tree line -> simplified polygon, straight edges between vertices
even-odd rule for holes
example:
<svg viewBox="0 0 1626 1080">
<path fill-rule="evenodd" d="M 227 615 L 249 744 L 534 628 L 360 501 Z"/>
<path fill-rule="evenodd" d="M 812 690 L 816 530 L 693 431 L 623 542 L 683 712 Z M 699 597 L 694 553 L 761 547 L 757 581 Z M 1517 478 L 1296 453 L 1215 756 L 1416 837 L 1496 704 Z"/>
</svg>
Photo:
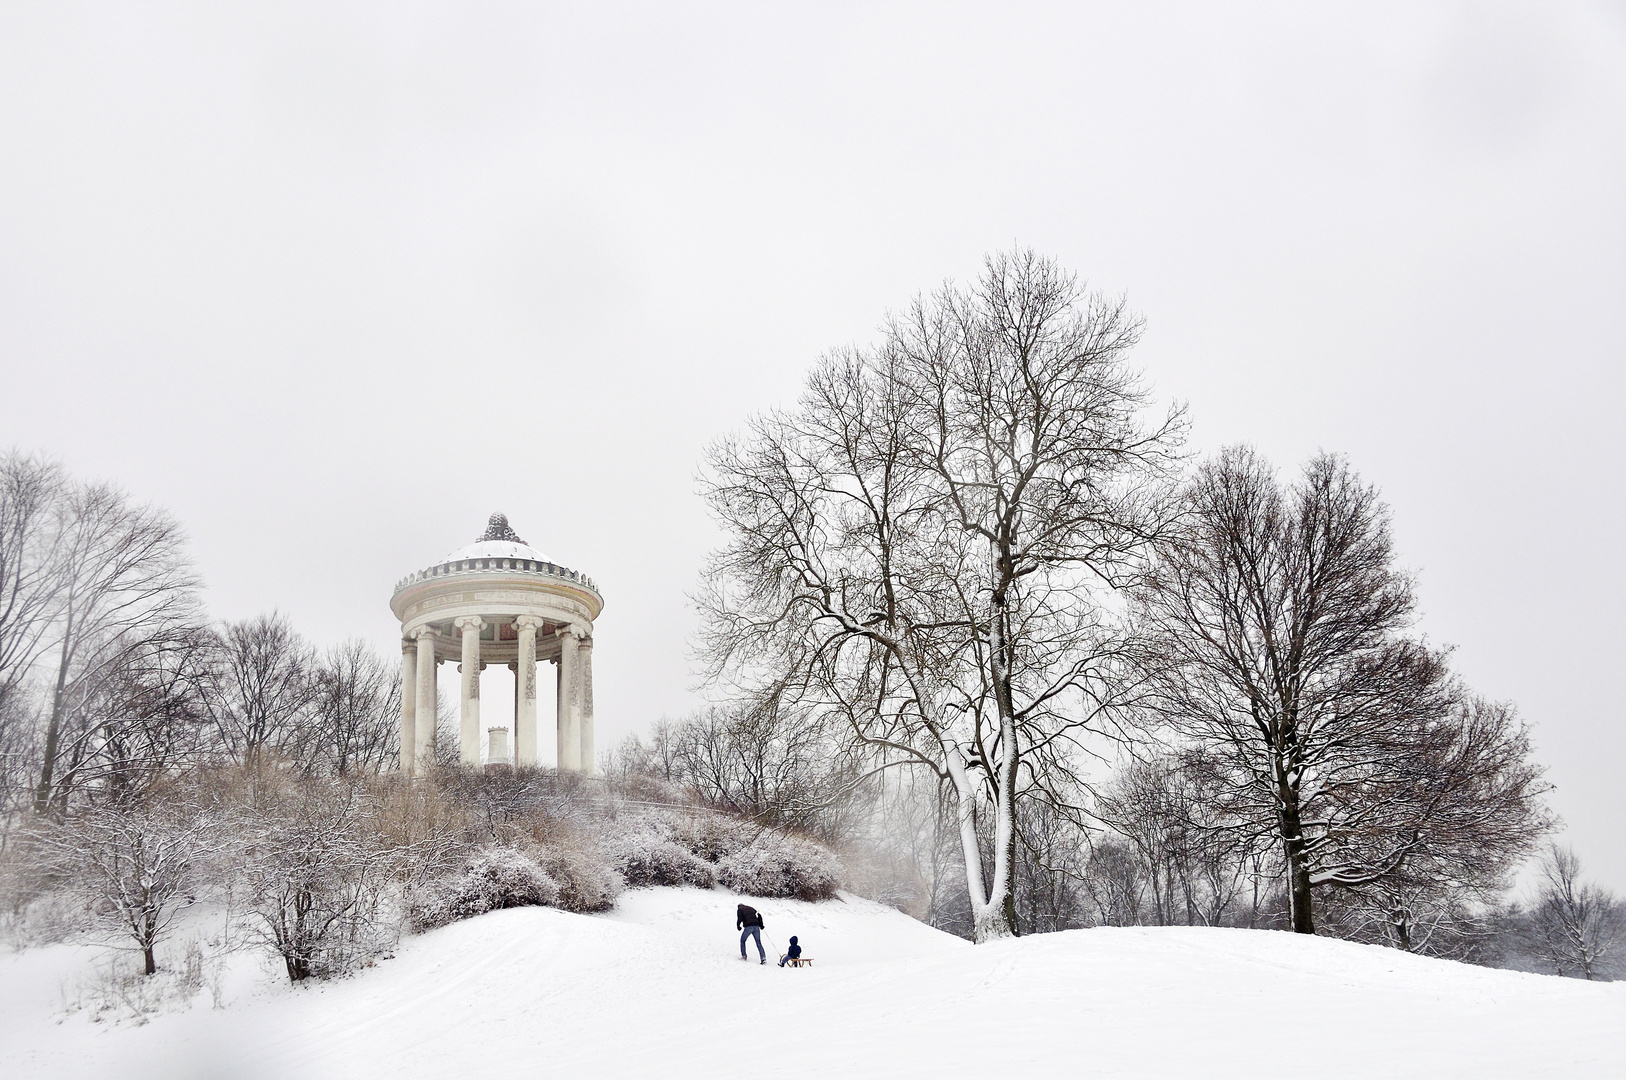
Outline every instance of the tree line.
<svg viewBox="0 0 1626 1080">
<path fill-rule="evenodd" d="M 9 834 L 26 815 L 66 816 L 82 805 L 117 803 L 187 768 L 204 763 L 276 761 L 307 774 L 375 773 L 393 763 L 398 750 L 399 667 L 356 639 L 322 650 L 303 639 L 285 616 L 274 613 L 222 624 L 207 617 L 181 526 L 163 509 L 136 503 L 112 484 L 76 480 L 51 460 L 14 450 L 0 456 L 0 806 Z"/>
</svg>

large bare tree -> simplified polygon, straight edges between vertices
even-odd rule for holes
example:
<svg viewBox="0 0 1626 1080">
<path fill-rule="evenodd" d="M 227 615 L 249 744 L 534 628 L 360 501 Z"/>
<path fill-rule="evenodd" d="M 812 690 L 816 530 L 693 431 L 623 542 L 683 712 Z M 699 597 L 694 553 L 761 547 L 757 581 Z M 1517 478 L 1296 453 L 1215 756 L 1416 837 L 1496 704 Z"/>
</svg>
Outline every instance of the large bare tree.
<svg viewBox="0 0 1626 1080">
<path fill-rule="evenodd" d="M 1409 635 L 1416 603 L 1410 578 L 1395 567 L 1386 509 L 1340 457 L 1322 455 L 1311 461 L 1297 483 L 1285 488 L 1251 448 L 1231 448 L 1201 467 L 1187 489 L 1185 529 L 1159 543 L 1157 564 L 1135 595 L 1154 712 L 1169 732 L 1206 752 L 1218 768 L 1213 790 L 1237 825 L 1280 847 L 1293 930 L 1314 933 L 1312 889 L 1326 884 L 1361 889 L 1419 874 L 1483 882 L 1499 877 L 1545 828 L 1540 771 L 1529 764 L 1528 736 L 1510 711 L 1464 700 L 1440 653 Z"/>
<path fill-rule="evenodd" d="M 748 433 L 711 448 L 705 493 L 728 538 L 712 561 L 702 599 L 710 673 L 757 690 L 768 686 L 808 717 L 837 718 L 880 767 L 905 763 L 931 770 L 953 793 L 976 941 L 1016 932 L 1013 886 L 1018 798 L 1063 799 L 1077 779 L 1071 759 L 1082 732 L 1102 727 L 1121 645 L 1113 616 L 1116 589 L 1130 581 L 1146 543 L 1165 523 L 1164 493 L 1185 422 L 1179 411 L 1146 424 L 1147 392 L 1127 360 L 1141 325 L 1124 304 L 1090 292 L 1050 260 L 1020 251 L 991 257 L 973 289 L 945 287 L 890 321 L 878 347 L 834 352 L 815 369 L 797 409 L 755 419 Z"/>
<path fill-rule="evenodd" d="M 57 508 L 69 485 L 59 465 L 13 449 L 0 455 L 0 813 L 9 813 L 25 805 L 31 794 L 31 777 L 37 761 L 33 722 L 35 710 L 27 682 L 43 652 L 49 648 L 54 605 L 59 585 L 57 547 L 60 538 Z M 0 829 L 0 843 L 7 834 Z"/>
<path fill-rule="evenodd" d="M 15 450 L 0 455 L 0 709 L 10 701 L 42 652 L 49 647 L 54 604 L 60 584 L 58 547 L 61 537 L 58 510 L 70 487 L 59 465 Z"/>
<path fill-rule="evenodd" d="M 156 507 L 132 504 L 124 492 L 107 483 L 77 484 L 58 502 L 54 562 L 56 580 L 51 603 L 50 647 L 56 661 L 49 701 L 35 800 L 36 811 L 65 802 L 69 789 L 58 774 L 62 757 L 80 756 L 97 729 L 97 718 L 82 708 L 95 679 L 108 669 L 120 666 L 128 655 L 149 648 L 155 639 L 186 639 L 199 623 L 196 579 L 185 551 L 182 529 L 168 513 Z"/>
</svg>

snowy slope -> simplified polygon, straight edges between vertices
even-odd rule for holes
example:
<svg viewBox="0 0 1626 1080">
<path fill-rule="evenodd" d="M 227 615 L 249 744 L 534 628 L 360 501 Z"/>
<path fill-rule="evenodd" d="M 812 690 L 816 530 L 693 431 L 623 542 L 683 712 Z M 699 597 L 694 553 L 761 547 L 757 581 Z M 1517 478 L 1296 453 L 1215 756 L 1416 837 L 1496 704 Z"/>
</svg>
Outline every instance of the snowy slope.
<svg viewBox="0 0 1626 1080">
<path fill-rule="evenodd" d="M 1051 1075 L 1251 1077 L 1287 1070 L 1317 1077 L 1626 1077 L 1626 984 L 1594 984 L 1431 961 L 1373 947 L 1276 933 L 1196 929 L 1098 929 L 974 947 L 864 900 L 819 905 L 761 900 L 769 935 L 780 948 L 797 932 L 815 967 L 785 971 L 738 961 L 731 894 L 662 888 L 628 893 L 612 915 L 589 918 L 539 908 L 498 912 L 405 941 L 394 958 L 355 978 L 317 988 L 283 989 L 270 982 L 221 1011 L 200 1006 L 136 1027 L 57 1017 L 51 949 L 0 960 L 0 1076 L 13 1077 L 504 1077 L 1004 1077 L 1039 1068 Z"/>
</svg>

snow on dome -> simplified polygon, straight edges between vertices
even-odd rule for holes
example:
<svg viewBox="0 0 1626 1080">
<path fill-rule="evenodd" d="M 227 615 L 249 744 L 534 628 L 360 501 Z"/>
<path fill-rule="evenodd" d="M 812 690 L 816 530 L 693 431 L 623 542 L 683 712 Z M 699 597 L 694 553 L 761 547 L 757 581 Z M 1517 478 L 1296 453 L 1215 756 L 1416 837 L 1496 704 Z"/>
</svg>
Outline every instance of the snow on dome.
<svg viewBox="0 0 1626 1080">
<path fill-rule="evenodd" d="M 469 559 L 496 558 L 520 559 L 541 562 L 553 562 L 548 556 L 536 549 L 531 547 L 511 528 L 505 515 L 501 513 L 492 513 L 486 531 L 475 543 L 456 550 L 444 557 L 440 562 L 447 563 Z"/>
<path fill-rule="evenodd" d="M 540 551 L 523 543 L 493 540 L 477 542 L 459 549 L 443 557 L 439 562 L 446 563 L 467 559 L 500 558 L 533 560 L 539 562 L 554 562 L 551 558 Z"/>
</svg>

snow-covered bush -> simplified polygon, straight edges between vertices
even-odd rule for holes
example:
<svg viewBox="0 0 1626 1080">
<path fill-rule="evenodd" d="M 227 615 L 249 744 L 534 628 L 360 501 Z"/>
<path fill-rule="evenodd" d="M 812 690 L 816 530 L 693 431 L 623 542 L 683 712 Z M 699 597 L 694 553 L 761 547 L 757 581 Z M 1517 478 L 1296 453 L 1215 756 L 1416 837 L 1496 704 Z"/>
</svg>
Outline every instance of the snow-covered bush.
<svg viewBox="0 0 1626 1080">
<path fill-rule="evenodd" d="M 651 829 L 645 829 L 616 838 L 606 845 L 607 853 L 629 887 L 636 888 L 660 886 L 690 886 L 712 889 L 716 883 L 716 872 L 711 864 L 685 847 Z"/>
<path fill-rule="evenodd" d="M 479 854 L 461 875 L 429 884 L 416 898 L 411 908 L 411 920 L 416 929 L 422 931 L 503 908 L 527 906 L 559 906 L 561 887 L 530 855 L 513 848 L 491 848 Z"/>
<path fill-rule="evenodd" d="M 668 822 L 672 840 L 709 863 L 718 863 L 743 851 L 752 845 L 760 829 L 741 820 L 714 813 L 704 813 Z"/>
<path fill-rule="evenodd" d="M 280 956 L 292 982 L 337 976 L 361 968 L 393 946 L 399 926 L 393 910 L 392 856 L 373 829 L 375 804 L 364 784 L 346 780 L 304 782 L 288 778 L 263 792 L 259 807 L 241 807 L 242 852 L 233 869 L 243 887 L 252 935 Z"/>
<path fill-rule="evenodd" d="M 839 883 L 838 867 L 834 856 L 819 845 L 793 837 L 763 837 L 754 845 L 724 859 L 718 866 L 718 880 L 726 889 L 747 895 L 815 901 L 833 898 Z"/>
<path fill-rule="evenodd" d="M 609 909 L 625 886 L 620 874 L 596 851 L 589 851 L 573 846 L 559 846 L 544 849 L 542 864 L 548 874 L 557 880 L 559 892 L 556 906 L 570 912 L 595 912 Z"/>
</svg>

